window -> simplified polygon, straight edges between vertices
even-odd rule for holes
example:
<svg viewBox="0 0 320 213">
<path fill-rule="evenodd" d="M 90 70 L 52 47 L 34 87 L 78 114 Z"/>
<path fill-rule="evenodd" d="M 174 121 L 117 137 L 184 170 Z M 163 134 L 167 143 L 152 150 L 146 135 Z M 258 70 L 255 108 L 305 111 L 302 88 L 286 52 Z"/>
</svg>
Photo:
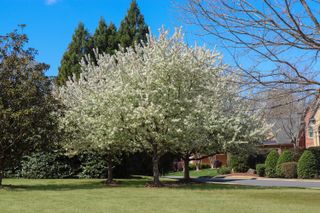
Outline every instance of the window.
<svg viewBox="0 0 320 213">
<path fill-rule="evenodd" d="M 313 138 L 313 127 L 311 126 L 310 125 L 308 129 L 309 137 L 309 138 Z"/>
</svg>

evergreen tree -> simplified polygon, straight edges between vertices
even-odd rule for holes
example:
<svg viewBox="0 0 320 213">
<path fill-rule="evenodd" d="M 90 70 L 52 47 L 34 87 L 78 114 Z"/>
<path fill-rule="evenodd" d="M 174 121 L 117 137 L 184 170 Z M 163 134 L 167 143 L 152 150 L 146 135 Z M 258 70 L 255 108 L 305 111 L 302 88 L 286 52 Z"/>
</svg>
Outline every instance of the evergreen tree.
<svg viewBox="0 0 320 213">
<path fill-rule="evenodd" d="M 26 49 L 25 45 L 28 41 L 28 37 L 15 31 L 6 35 L 0 37 L 0 189 L 5 169 L 19 162 L 24 154 L 28 154 L 32 151 L 45 148 L 49 149 L 58 139 L 57 117 L 58 103 L 52 95 L 52 85 L 50 79 L 44 75 L 49 66 L 45 64 L 36 62 L 35 57 L 36 51 L 31 48 Z"/>
<path fill-rule="evenodd" d="M 101 18 L 99 22 L 98 28 L 96 30 L 92 38 L 92 45 L 94 48 L 98 48 L 99 52 L 100 53 L 105 52 L 103 53 L 113 54 L 115 50 L 116 50 L 118 46 L 117 37 L 117 31 L 116 26 L 112 23 L 108 26 L 103 18 Z"/>
<path fill-rule="evenodd" d="M 78 78 L 82 70 L 81 69 L 80 62 L 85 55 L 89 54 L 92 49 L 92 45 L 90 43 L 90 34 L 85 28 L 83 23 L 79 23 L 79 24 L 72 38 L 72 40 L 68 47 L 68 48 L 63 57 L 61 61 L 61 66 L 59 67 L 59 71 L 57 79 L 57 84 L 60 86 L 65 84 L 65 83 L 68 79 L 68 77 L 72 77 L 75 74 Z"/>
<path fill-rule="evenodd" d="M 128 11 L 126 16 L 122 22 L 121 23 L 118 34 L 119 36 L 119 42 L 122 47 L 126 47 L 133 46 L 135 42 L 140 43 L 141 41 L 146 42 L 147 38 L 146 36 L 149 32 L 148 27 L 144 21 L 144 17 L 141 13 L 136 1 L 134 0 L 133 0 Z"/>
</svg>

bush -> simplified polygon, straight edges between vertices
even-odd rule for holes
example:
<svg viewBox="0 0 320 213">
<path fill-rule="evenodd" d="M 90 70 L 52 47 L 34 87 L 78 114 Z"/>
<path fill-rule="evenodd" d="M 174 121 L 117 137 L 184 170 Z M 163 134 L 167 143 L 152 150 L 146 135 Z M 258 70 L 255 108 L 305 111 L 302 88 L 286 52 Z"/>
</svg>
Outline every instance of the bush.
<svg viewBox="0 0 320 213">
<path fill-rule="evenodd" d="M 232 156 L 230 160 L 230 165 L 234 172 L 239 172 L 244 173 L 242 172 L 247 172 L 249 168 L 247 161 L 247 157 L 243 156 Z"/>
<path fill-rule="evenodd" d="M 280 166 L 284 163 L 291 162 L 293 161 L 293 153 L 287 150 L 285 150 L 279 157 L 277 162 L 276 171 L 276 175 L 279 177 L 284 177 L 284 171 L 282 170 L 282 166 Z"/>
<path fill-rule="evenodd" d="M 44 179 L 49 178 L 64 178 L 71 177 L 72 175 L 72 170 L 70 164 L 68 163 L 69 161 L 68 157 L 63 155 L 64 154 L 50 153 L 37 153 L 30 156 L 25 157 L 25 158 L 22 162 L 22 168 L 20 174 L 21 177 L 26 178 Z"/>
<path fill-rule="evenodd" d="M 225 174 L 230 174 L 231 172 L 231 168 L 222 166 L 223 167 L 221 167 L 218 169 L 217 170 L 218 174 L 222 175 Z"/>
<path fill-rule="evenodd" d="M 280 165 L 282 174 L 284 178 L 297 178 L 297 162 L 285 162 Z"/>
<path fill-rule="evenodd" d="M 92 151 L 86 151 L 88 152 L 83 152 L 79 157 L 81 163 L 79 177 L 82 178 L 106 178 L 107 176 L 107 167 L 106 158 L 103 154 Z"/>
<path fill-rule="evenodd" d="M 317 162 L 315 157 L 311 151 L 307 150 L 302 154 L 302 155 L 299 160 L 298 165 L 298 170 L 297 168 L 298 173 L 298 177 L 304 179 L 313 178 L 317 177 L 318 172 L 317 171 Z"/>
<path fill-rule="evenodd" d="M 308 150 L 312 152 L 315 157 L 317 164 L 317 171 L 319 175 L 320 173 L 320 147 L 312 147 L 308 149 Z"/>
<path fill-rule="evenodd" d="M 207 169 L 211 168 L 211 166 L 207 164 L 201 164 L 201 169 Z"/>
<path fill-rule="evenodd" d="M 265 176 L 265 164 L 257 164 L 256 167 L 256 171 L 258 175 L 258 176 L 263 177 Z"/>
<path fill-rule="evenodd" d="M 276 169 L 277 163 L 279 156 L 278 152 L 276 150 L 272 150 L 268 155 L 265 162 L 265 172 L 267 177 L 276 177 Z"/>
<path fill-rule="evenodd" d="M 207 164 L 200 164 L 199 169 L 207 169 L 211 168 L 211 166 Z M 196 170 L 196 164 L 189 164 L 189 170 Z"/>
</svg>

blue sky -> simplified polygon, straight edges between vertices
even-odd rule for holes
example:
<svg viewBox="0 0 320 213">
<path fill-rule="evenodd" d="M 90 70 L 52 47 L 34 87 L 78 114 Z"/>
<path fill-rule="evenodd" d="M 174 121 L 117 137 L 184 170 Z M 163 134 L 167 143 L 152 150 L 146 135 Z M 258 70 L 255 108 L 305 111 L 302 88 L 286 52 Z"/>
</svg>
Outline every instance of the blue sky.
<svg viewBox="0 0 320 213">
<path fill-rule="evenodd" d="M 38 50 L 39 54 L 37 58 L 38 61 L 47 63 L 51 66 L 50 70 L 45 74 L 50 75 L 57 75 L 57 73 L 61 58 L 71 40 L 72 35 L 79 22 L 82 21 L 90 32 L 93 33 L 98 23 L 100 17 L 104 17 L 107 22 L 113 21 L 118 27 L 125 15 L 130 4 L 131 0 L 0 0 L 0 20 L 3 20 L 0 24 L 0 34 L 4 34 L 10 32 L 17 27 L 18 24 L 26 24 L 27 28 L 23 31 L 29 36 L 29 46 Z M 151 28 L 154 33 L 163 25 L 172 31 L 174 27 L 183 25 L 179 20 L 179 16 L 174 5 L 172 4 L 172 0 L 137 0 L 138 4 L 144 16 L 147 23 Z M 196 37 L 186 33 L 186 40 L 191 43 L 195 42 Z"/>
</svg>

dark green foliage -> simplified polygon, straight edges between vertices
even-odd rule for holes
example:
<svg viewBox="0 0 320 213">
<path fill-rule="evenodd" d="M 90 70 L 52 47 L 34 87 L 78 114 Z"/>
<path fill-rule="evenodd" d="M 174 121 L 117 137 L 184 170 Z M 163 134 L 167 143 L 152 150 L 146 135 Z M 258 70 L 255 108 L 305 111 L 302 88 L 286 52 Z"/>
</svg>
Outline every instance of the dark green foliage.
<svg viewBox="0 0 320 213">
<path fill-rule="evenodd" d="M 201 169 L 207 169 L 211 168 L 211 166 L 207 164 L 201 164 Z"/>
<path fill-rule="evenodd" d="M 297 178 L 297 162 L 285 162 L 287 163 L 283 163 L 280 165 L 282 173 L 282 177 L 287 178 Z"/>
<path fill-rule="evenodd" d="M 107 165 L 106 160 L 104 156 L 97 153 L 91 152 L 93 153 L 87 153 L 83 154 L 80 160 L 82 161 L 81 167 L 81 171 L 79 175 L 80 178 L 106 178 L 107 176 Z"/>
<path fill-rule="evenodd" d="M 242 173 L 247 172 L 249 168 L 248 163 L 248 157 L 246 155 L 240 156 L 242 155 L 235 156 L 233 155 L 230 160 L 230 166 L 233 170 L 234 172 L 238 172 Z"/>
<path fill-rule="evenodd" d="M 278 176 L 276 174 L 276 169 L 277 163 L 279 156 L 278 152 L 276 150 L 272 150 L 268 155 L 265 162 L 266 170 L 265 168 L 266 176 L 269 177 L 274 177 Z"/>
<path fill-rule="evenodd" d="M 20 176 L 24 178 L 40 179 L 55 178 L 65 178 L 72 177 L 72 169 L 70 163 L 70 161 L 68 157 L 64 155 L 56 153 L 37 153 L 27 157 L 22 161 L 22 167 L 21 171 Z"/>
<path fill-rule="evenodd" d="M 294 162 L 298 162 L 300 158 L 303 153 L 304 150 L 300 149 L 295 149 L 293 152 L 293 160 Z"/>
<path fill-rule="evenodd" d="M 57 101 L 53 98 L 51 88 L 52 90 L 51 80 L 43 74 L 49 66 L 45 64 L 36 62 L 35 59 L 36 51 L 31 48 L 26 49 L 24 46 L 28 41 L 28 37 L 15 31 L 6 35 L 0 37 L 0 186 L 4 168 L 11 167 L 19 162 L 22 156 L 38 149 L 49 149 L 52 145 L 58 141 L 57 114 L 51 112 L 58 112 L 59 107 Z"/>
<path fill-rule="evenodd" d="M 211 166 L 207 164 L 200 164 L 199 167 L 199 169 L 206 169 L 211 168 Z M 189 170 L 196 170 L 196 164 L 189 164 Z"/>
<path fill-rule="evenodd" d="M 74 75 L 78 78 L 81 72 L 80 62 L 86 55 L 90 55 L 93 60 L 95 60 L 93 49 L 98 47 L 99 53 L 113 54 L 118 48 L 119 44 L 123 47 L 127 47 L 132 46 L 136 43 L 145 42 L 147 41 L 148 26 L 144 23 L 144 18 L 139 9 L 136 1 L 132 1 L 131 5 L 124 20 L 122 21 L 118 33 L 115 25 L 112 23 L 108 26 L 103 18 L 100 19 L 99 24 L 92 38 L 89 33 L 85 28 L 83 23 L 80 23 L 75 31 L 67 50 L 63 56 L 56 81 L 57 85 L 62 86 L 68 79 Z"/>
<path fill-rule="evenodd" d="M 279 157 L 277 163 L 276 169 L 276 173 L 278 177 L 284 177 L 284 171 L 282 171 L 282 169 L 281 165 L 284 163 L 293 161 L 293 159 L 294 157 L 292 152 L 288 150 L 285 150 Z"/>
<path fill-rule="evenodd" d="M 256 167 L 256 171 L 258 175 L 258 176 L 263 177 L 265 176 L 265 164 L 257 164 Z"/>
<path fill-rule="evenodd" d="M 91 41 L 91 45 L 96 49 L 96 47 L 99 51 L 99 53 L 106 53 L 112 55 L 118 47 L 117 32 L 116 26 L 112 23 L 108 26 L 103 18 L 101 18 L 99 22 L 99 24 L 93 36 Z"/>
<path fill-rule="evenodd" d="M 312 147 L 308 149 L 308 150 L 312 152 L 315 157 L 317 164 L 317 170 L 319 175 L 320 173 L 320 147 Z"/>
<path fill-rule="evenodd" d="M 298 177 L 301 178 L 305 179 L 312 178 L 316 178 L 318 174 L 317 171 L 317 162 L 315 157 L 311 151 L 307 150 L 302 154 L 302 155 L 299 160 L 298 165 Z"/>
<path fill-rule="evenodd" d="M 121 46 L 123 47 L 127 47 L 134 46 L 135 43 L 140 43 L 141 41 L 146 42 L 147 40 L 146 34 L 150 33 L 149 32 L 148 27 L 145 22 L 144 19 L 143 15 L 141 13 L 136 1 L 134 0 L 133 0 L 128 11 L 126 16 L 122 22 L 121 23 L 118 34 L 119 41 Z"/>
<path fill-rule="evenodd" d="M 231 168 L 222 166 L 222 167 L 217 170 L 218 174 L 222 175 L 225 174 L 230 174 L 231 172 Z"/>
<path fill-rule="evenodd" d="M 81 72 L 81 68 L 80 63 L 84 56 L 92 52 L 93 47 L 90 41 L 90 34 L 85 28 L 83 23 L 79 23 L 79 24 L 72 38 L 72 40 L 68 47 L 67 51 L 65 52 L 61 61 L 61 65 L 59 68 L 58 76 L 57 79 L 57 83 L 59 86 L 64 85 L 68 78 L 74 76 L 79 77 L 79 76 Z"/>
</svg>

